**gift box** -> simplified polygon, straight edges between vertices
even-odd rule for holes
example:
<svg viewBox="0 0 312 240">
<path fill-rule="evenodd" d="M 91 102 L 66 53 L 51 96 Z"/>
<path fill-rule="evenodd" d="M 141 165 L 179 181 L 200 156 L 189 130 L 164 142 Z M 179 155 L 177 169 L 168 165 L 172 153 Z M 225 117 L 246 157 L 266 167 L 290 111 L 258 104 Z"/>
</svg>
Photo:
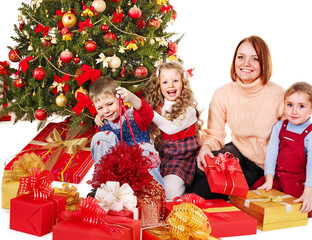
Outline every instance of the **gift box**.
<svg viewBox="0 0 312 240">
<path fill-rule="evenodd" d="M 79 133 L 79 129 L 69 134 L 67 123 L 62 122 L 60 123 L 49 123 L 43 130 L 39 132 L 35 138 L 5 166 L 5 170 L 12 170 L 13 164 L 22 154 L 33 152 L 41 157 L 41 158 L 45 164 L 45 169 L 51 170 L 55 180 L 58 181 L 74 183 L 79 183 L 94 163 L 92 159 L 91 153 L 88 147 L 91 140 L 96 131 L 95 128 L 91 127 L 84 133 Z"/>
<path fill-rule="evenodd" d="M 10 207 L 10 203 L 11 199 L 16 197 L 19 185 L 19 181 L 15 180 L 11 180 L 11 171 L 6 170 L 3 172 L 2 187 L 2 208 L 7 209 L 11 208 Z"/>
<path fill-rule="evenodd" d="M 104 226 L 101 224 L 97 225 L 93 225 L 85 223 L 82 223 L 78 221 L 63 221 L 59 223 L 53 227 L 53 240 L 66 240 L 70 239 L 81 240 L 89 239 L 96 240 L 140 240 L 140 228 L 141 226 L 140 221 L 132 220 L 128 225 L 120 224 L 116 224 L 115 227 L 119 226 L 117 231 L 109 231 L 106 226 Z M 107 216 L 108 218 L 111 216 Z"/>
<path fill-rule="evenodd" d="M 300 211 L 302 203 L 293 202 L 296 198 L 286 194 L 274 189 L 267 192 L 264 190 L 253 190 L 249 191 L 246 198 L 244 198 L 237 196 L 230 196 L 230 202 L 234 205 L 258 220 L 258 229 L 264 231 L 291 227 L 307 225 L 308 221 L 307 217 L 307 213 L 301 213 Z"/>
<path fill-rule="evenodd" d="M 157 226 L 159 227 L 154 227 L 150 228 L 142 229 L 142 240 L 160 240 L 165 239 L 169 240 L 171 239 L 171 235 L 170 235 L 168 227 L 164 226 Z"/>
<path fill-rule="evenodd" d="M 56 196 L 55 195 L 50 198 L 46 200 L 41 201 L 37 201 L 33 199 L 19 197 L 11 199 L 10 222 L 10 229 L 19 231 L 38 236 L 42 236 L 52 231 L 52 227 L 61 220 L 60 214 L 65 210 L 66 200 L 64 197 Z"/>
<path fill-rule="evenodd" d="M 211 199 L 204 202 L 202 209 L 203 211 L 208 218 L 208 220 L 211 226 L 211 235 L 217 237 L 227 237 L 245 235 L 249 235 L 256 234 L 258 221 L 244 212 L 234 206 L 226 201 L 221 199 Z M 174 205 L 180 204 L 182 202 L 166 202 L 166 207 L 165 216 L 168 216 L 172 210 Z"/>
<path fill-rule="evenodd" d="M 249 188 L 237 158 L 235 158 L 229 153 L 224 154 L 220 153 L 216 158 L 212 158 L 207 155 L 206 154 L 205 158 L 207 165 L 205 171 L 207 178 L 211 191 L 215 193 L 219 193 L 229 195 L 235 195 L 245 197 L 249 189 Z"/>
</svg>

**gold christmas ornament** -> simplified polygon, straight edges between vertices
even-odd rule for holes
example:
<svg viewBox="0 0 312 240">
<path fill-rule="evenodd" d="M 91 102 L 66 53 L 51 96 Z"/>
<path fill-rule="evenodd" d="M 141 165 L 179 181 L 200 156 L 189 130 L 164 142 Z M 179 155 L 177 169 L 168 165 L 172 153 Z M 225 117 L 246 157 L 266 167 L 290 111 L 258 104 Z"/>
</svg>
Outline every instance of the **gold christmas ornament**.
<svg viewBox="0 0 312 240">
<path fill-rule="evenodd" d="M 31 42 L 27 49 L 29 51 L 33 51 L 34 49 L 32 44 Z"/>
<path fill-rule="evenodd" d="M 62 107 L 66 106 L 66 105 L 68 101 L 67 97 L 65 96 L 61 93 L 61 94 L 56 97 L 55 101 L 57 106 Z"/>
<path fill-rule="evenodd" d="M 92 4 L 92 7 L 93 5 L 95 11 L 99 13 L 101 12 L 105 12 L 104 11 L 106 8 L 106 3 L 102 0 L 94 0 Z"/>
<path fill-rule="evenodd" d="M 77 96 L 78 92 L 80 92 L 86 95 L 88 95 L 88 90 L 84 89 L 81 85 L 75 92 L 75 98 L 77 101 Z"/>
<path fill-rule="evenodd" d="M 108 66 L 113 69 L 116 69 L 120 67 L 121 63 L 121 61 L 119 57 L 114 54 L 111 58 L 110 56 L 110 59 L 108 63 Z"/>
<path fill-rule="evenodd" d="M 75 16 L 71 11 L 67 11 L 63 16 L 62 18 L 62 22 L 65 27 L 70 28 L 75 26 L 77 21 L 76 17 Z"/>
</svg>

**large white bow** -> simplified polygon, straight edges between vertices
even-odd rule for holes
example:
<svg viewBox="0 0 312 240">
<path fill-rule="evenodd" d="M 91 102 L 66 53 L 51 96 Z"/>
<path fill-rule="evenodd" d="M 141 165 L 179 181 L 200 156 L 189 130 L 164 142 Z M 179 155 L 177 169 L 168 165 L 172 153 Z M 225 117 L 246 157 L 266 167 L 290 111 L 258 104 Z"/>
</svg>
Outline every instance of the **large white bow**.
<svg viewBox="0 0 312 240">
<path fill-rule="evenodd" d="M 138 197 L 134 196 L 134 192 L 127 182 L 120 187 L 120 183 L 115 181 L 107 181 L 106 184 L 101 184 L 101 185 L 97 190 L 95 196 L 96 199 L 100 202 L 100 206 L 106 211 L 112 210 L 118 212 L 124 209 L 127 210 L 133 211 L 136 207 L 137 203 L 137 198 Z"/>
</svg>

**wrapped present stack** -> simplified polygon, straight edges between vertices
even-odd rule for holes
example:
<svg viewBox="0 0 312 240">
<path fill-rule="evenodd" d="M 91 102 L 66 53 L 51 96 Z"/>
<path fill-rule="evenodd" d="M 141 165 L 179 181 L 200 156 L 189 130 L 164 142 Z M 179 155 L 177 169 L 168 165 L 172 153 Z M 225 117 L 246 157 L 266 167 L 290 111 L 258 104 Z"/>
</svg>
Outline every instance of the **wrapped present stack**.
<svg viewBox="0 0 312 240">
<path fill-rule="evenodd" d="M 270 230 L 293 227 L 307 225 L 308 221 L 307 217 L 307 213 L 301 213 L 300 211 L 302 203 L 293 202 L 296 198 L 286 194 L 274 189 L 267 192 L 264 190 L 253 190 L 249 191 L 246 198 L 244 198 L 237 196 L 230 196 L 230 201 L 231 203 L 258 220 L 258 228 L 263 231 Z"/>
</svg>

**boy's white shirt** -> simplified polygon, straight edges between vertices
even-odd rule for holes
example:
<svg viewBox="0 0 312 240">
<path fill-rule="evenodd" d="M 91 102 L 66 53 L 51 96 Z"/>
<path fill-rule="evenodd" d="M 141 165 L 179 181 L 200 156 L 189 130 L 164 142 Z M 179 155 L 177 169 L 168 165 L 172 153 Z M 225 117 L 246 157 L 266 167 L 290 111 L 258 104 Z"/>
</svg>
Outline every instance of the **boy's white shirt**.
<svg viewBox="0 0 312 240">
<path fill-rule="evenodd" d="M 164 117 L 166 111 L 171 113 L 172 107 L 175 103 L 176 102 L 166 100 L 164 101 L 164 105 L 162 108 L 162 115 L 161 115 L 154 111 L 154 116 L 153 121 L 156 126 L 162 131 L 170 135 L 175 134 L 189 127 L 195 123 L 197 122 L 196 109 L 193 107 L 189 106 L 186 110 L 186 114 L 180 116 L 172 121 L 169 120 Z"/>
</svg>

